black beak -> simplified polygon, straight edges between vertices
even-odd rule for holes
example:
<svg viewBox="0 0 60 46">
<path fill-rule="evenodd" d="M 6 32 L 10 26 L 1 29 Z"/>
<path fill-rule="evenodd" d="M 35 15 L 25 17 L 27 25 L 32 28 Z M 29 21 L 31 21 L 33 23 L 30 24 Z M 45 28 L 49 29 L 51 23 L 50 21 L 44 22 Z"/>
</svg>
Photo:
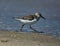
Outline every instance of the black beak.
<svg viewBox="0 0 60 46">
<path fill-rule="evenodd" d="M 46 18 L 41 15 L 40 14 L 41 18 L 43 18 L 45 21 Z"/>
<path fill-rule="evenodd" d="M 45 21 L 46 18 L 42 16 L 42 17 Z"/>
</svg>

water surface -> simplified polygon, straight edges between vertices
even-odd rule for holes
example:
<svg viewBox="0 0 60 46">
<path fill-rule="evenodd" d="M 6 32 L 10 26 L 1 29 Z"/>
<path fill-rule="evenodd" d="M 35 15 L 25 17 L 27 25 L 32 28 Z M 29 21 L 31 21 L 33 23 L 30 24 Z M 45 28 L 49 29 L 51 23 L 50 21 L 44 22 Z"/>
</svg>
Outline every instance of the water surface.
<svg viewBox="0 0 60 46">
<path fill-rule="evenodd" d="M 21 25 L 22 24 L 17 21 L 13 19 L 12 18 L 12 17 L 17 16 L 21 17 L 22 16 L 33 14 L 36 12 L 41 12 L 41 13 L 46 19 L 47 20 L 40 19 L 39 22 L 35 23 L 37 24 L 32 25 L 32 27 L 37 29 L 38 31 L 42 31 L 46 33 L 53 34 L 55 36 L 60 37 L 59 34 L 60 36 L 60 0 L 0 0 L 0 30 L 4 29 L 5 30 L 9 30 L 13 31 L 14 30 L 18 30 L 19 31 Z M 25 26 L 24 27 L 23 31 L 29 32 L 27 31 L 32 31 L 29 27 Z"/>
</svg>

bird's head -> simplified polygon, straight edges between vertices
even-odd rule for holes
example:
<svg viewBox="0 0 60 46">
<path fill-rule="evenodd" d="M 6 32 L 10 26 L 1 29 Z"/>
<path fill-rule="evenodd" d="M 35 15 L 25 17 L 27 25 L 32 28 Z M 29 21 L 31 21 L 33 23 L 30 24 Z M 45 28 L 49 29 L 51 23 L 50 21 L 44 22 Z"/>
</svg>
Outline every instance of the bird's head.
<svg viewBox="0 0 60 46">
<path fill-rule="evenodd" d="M 43 17 L 41 13 L 35 13 L 36 16 L 40 18 L 46 19 L 47 18 Z"/>
</svg>

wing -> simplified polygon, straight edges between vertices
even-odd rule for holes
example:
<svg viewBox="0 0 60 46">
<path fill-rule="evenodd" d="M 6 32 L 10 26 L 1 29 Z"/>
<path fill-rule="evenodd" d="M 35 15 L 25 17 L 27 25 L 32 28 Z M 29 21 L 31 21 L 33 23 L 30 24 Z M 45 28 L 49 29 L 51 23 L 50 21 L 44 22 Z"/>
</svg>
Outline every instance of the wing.
<svg viewBox="0 0 60 46">
<path fill-rule="evenodd" d="M 29 20 L 33 20 L 34 18 L 34 16 L 32 15 L 28 15 L 30 16 L 26 16 L 22 17 L 22 19 Z"/>
</svg>

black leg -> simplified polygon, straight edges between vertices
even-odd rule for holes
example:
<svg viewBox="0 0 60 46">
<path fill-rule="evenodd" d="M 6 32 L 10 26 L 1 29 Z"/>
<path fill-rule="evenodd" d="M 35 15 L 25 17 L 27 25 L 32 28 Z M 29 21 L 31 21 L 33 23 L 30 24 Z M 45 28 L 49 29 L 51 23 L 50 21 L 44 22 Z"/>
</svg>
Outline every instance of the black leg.
<svg viewBox="0 0 60 46">
<path fill-rule="evenodd" d="M 31 29 L 36 32 L 39 33 L 41 32 L 39 32 L 31 27 L 31 26 L 30 24 L 30 29 Z"/>
<path fill-rule="evenodd" d="M 21 27 L 20 31 L 22 31 L 22 27 L 23 28 L 25 24 L 24 23 Z"/>
</svg>

